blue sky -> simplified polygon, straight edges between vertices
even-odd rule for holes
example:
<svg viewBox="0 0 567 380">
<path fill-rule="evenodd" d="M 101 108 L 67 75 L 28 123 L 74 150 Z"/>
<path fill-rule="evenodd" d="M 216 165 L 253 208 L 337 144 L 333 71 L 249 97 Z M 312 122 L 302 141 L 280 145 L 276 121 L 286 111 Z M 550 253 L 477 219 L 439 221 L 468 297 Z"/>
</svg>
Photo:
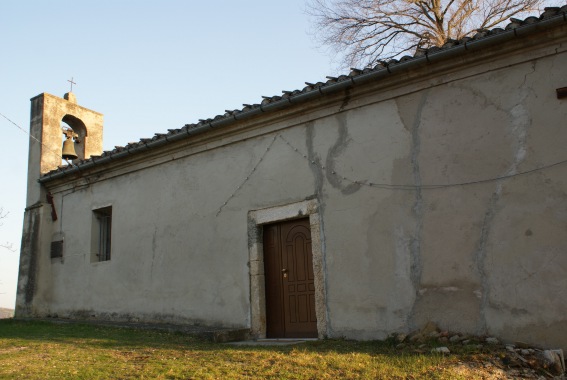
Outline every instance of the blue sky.
<svg viewBox="0 0 567 380">
<path fill-rule="evenodd" d="M 73 77 L 77 84 L 73 88 L 79 104 L 104 114 L 104 150 L 188 124 L 223 113 L 225 109 L 241 108 L 243 103 L 259 103 L 262 95 L 281 95 L 281 90 L 302 88 L 305 81 L 314 82 L 337 73 L 330 56 L 320 49 L 308 33 L 310 26 L 303 0 L 269 1 L 215 1 L 199 2 L 175 0 L 149 1 L 138 0 L 50 1 L 29 0 L 25 1 L 4 1 L 0 6 L 0 112 L 25 130 L 29 129 L 29 99 L 44 91 L 60 97 L 70 89 L 67 80 Z M 12 242 L 17 252 L 0 250 L 0 307 L 14 307 L 22 223 L 25 204 L 28 136 L 0 116 L 1 150 L 0 207 L 9 213 L 0 227 L 0 243 Z"/>
</svg>

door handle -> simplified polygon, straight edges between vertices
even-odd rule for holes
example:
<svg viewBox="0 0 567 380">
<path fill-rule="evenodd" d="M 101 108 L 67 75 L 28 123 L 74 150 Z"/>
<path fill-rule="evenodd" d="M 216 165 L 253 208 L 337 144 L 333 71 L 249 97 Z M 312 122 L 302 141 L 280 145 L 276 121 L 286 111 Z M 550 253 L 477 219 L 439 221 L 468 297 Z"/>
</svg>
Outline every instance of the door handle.
<svg viewBox="0 0 567 380">
<path fill-rule="evenodd" d="M 288 274 L 286 273 L 288 273 L 288 269 L 285 268 L 280 271 L 283 273 L 283 277 L 286 278 L 287 278 Z"/>
</svg>

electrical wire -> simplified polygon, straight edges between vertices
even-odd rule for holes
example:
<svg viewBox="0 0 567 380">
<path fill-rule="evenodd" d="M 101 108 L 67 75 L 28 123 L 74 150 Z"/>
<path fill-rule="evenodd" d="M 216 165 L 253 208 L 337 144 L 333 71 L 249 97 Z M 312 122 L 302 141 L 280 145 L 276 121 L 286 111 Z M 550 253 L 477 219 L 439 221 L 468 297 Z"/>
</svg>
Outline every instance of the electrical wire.
<svg viewBox="0 0 567 380">
<path fill-rule="evenodd" d="M 544 170 L 567 163 L 567 159 L 521 172 L 512 174 L 472 181 L 443 184 L 410 185 L 406 184 L 392 184 L 372 182 L 368 180 L 355 180 L 339 174 L 334 171 L 330 172 L 330 174 L 351 183 L 375 188 L 404 190 L 431 189 L 440 189 L 445 188 L 466 186 L 503 180 L 525 175 Z M 307 155 L 294 146 L 280 134 L 276 134 L 272 141 L 260 159 L 250 173 L 229 197 L 218 210 L 217 215 L 222 211 L 222 209 L 228 202 L 244 184 L 262 161 L 275 141 L 278 137 L 282 140 L 295 152 L 306 160 L 312 165 L 317 166 L 320 170 L 325 170 L 324 166 L 319 164 L 315 161 L 310 161 Z M 0 115 L 31 138 L 39 143 L 48 151 L 60 157 L 62 153 L 53 151 L 42 142 L 3 114 L 1 112 Z M 76 166 L 67 159 L 63 159 L 70 165 Z"/>
<path fill-rule="evenodd" d="M 391 184 L 371 182 L 368 180 L 354 180 L 339 174 L 332 170 L 330 174 L 351 183 L 369 187 L 396 190 L 409 190 L 413 191 L 419 189 L 423 190 L 430 189 L 440 189 L 445 188 L 466 186 L 498 181 L 512 178 L 528 174 L 547 169 L 567 163 L 567 160 L 563 160 L 551 164 L 542 166 L 522 172 L 506 175 L 479 180 L 455 183 L 443 184 L 412 185 L 400 184 Z M 306 160 L 312 165 L 317 166 L 320 170 L 325 170 L 324 166 L 318 164 L 315 160 L 310 161 L 307 155 L 294 146 L 280 134 L 279 138 L 283 140 L 291 149 Z"/>
<path fill-rule="evenodd" d="M 32 139 L 39 143 L 44 149 L 60 158 L 61 158 L 66 161 L 67 164 L 72 166 L 76 166 L 66 158 L 62 158 L 61 156 L 62 156 L 61 152 L 57 152 L 51 149 L 45 144 L 37 138 L 32 135 L 27 131 L 21 127 L 16 123 L 3 114 L 1 112 L 0 115 L 1 116 L 20 130 L 26 134 Z"/>
</svg>

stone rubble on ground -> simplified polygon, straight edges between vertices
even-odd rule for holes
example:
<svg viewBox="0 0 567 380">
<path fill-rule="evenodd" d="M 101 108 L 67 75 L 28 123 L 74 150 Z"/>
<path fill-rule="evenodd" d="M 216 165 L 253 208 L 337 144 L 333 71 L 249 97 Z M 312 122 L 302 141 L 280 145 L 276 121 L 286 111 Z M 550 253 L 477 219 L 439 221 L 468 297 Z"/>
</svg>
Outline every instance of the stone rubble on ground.
<svg viewBox="0 0 567 380">
<path fill-rule="evenodd" d="M 442 347 L 437 347 L 432 350 L 432 352 L 435 352 L 445 354 L 449 354 L 450 352 L 449 348 L 444 346 L 440 346 Z"/>
<path fill-rule="evenodd" d="M 500 341 L 496 338 L 492 337 L 488 337 L 485 339 L 486 343 L 494 345 L 500 344 Z"/>
<path fill-rule="evenodd" d="M 511 376 L 515 378 L 543 379 L 550 378 L 560 380 L 567 380 L 565 373 L 566 369 L 564 353 L 561 349 L 543 349 L 532 347 L 528 344 L 523 342 L 518 342 L 502 344 L 496 337 L 476 337 L 440 330 L 434 322 L 429 322 L 421 329 L 408 334 L 399 333 L 392 336 L 396 343 L 396 348 L 401 349 L 413 344 L 418 347 L 413 351 L 417 353 L 424 353 L 428 343 L 434 342 L 442 345 L 432 348 L 431 352 L 446 355 L 452 351 L 442 343 L 460 344 L 479 350 L 485 348 L 500 349 L 498 357 L 491 363 L 476 363 L 480 366 L 489 367 L 495 370 L 504 371 L 506 376 Z M 470 364 L 466 365 L 472 368 L 477 364 Z"/>
<path fill-rule="evenodd" d="M 398 343 L 402 343 L 407 337 L 407 334 L 401 333 L 400 333 L 395 336 L 397 337 L 395 337 Z"/>
<path fill-rule="evenodd" d="M 450 337 L 449 340 L 452 343 L 457 343 L 463 340 L 464 338 L 458 334 L 457 334 Z"/>
</svg>

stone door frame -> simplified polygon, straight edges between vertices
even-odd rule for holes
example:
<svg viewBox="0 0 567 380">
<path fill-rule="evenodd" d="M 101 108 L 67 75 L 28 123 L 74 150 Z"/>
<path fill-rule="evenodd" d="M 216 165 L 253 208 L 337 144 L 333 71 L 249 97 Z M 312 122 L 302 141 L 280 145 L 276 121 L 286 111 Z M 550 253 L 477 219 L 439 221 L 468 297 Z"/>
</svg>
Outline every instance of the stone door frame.
<svg viewBox="0 0 567 380">
<path fill-rule="evenodd" d="M 266 303 L 264 270 L 263 229 L 263 224 L 275 223 L 298 218 L 309 218 L 312 246 L 315 293 L 315 303 L 318 337 L 321 339 L 327 337 L 327 325 L 326 294 L 324 272 L 324 264 L 322 244 L 320 218 L 317 201 L 313 199 L 285 205 L 249 211 L 248 216 L 248 234 L 250 277 L 250 303 L 251 307 L 250 314 L 251 333 L 254 338 L 266 338 Z"/>
</svg>

